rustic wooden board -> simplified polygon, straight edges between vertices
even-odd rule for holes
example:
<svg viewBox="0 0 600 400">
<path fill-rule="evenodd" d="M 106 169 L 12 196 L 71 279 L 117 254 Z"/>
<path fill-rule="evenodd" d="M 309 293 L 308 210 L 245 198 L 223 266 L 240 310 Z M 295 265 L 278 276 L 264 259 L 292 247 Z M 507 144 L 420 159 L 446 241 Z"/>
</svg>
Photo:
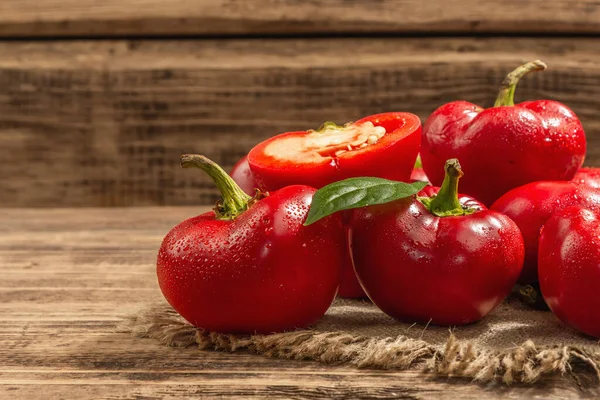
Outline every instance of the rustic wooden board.
<svg viewBox="0 0 600 400">
<path fill-rule="evenodd" d="M 451 397 L 470 399 L 525 398 L 557 399 L 599 396 L 600 392 L 591 374 L 576 381 L 569 375 L 548 378 L 534 386 L 479 386 L 462 380 L 435 379 L 415 371 L 397 372 L 354 369 L 342 366 L 328 367 L 311 362 L 276 360 L 250 354 L 228 354 L 188 349 L 167 348 L 150 339 L 135 339 L 115 331 L 114 327 L 123 317 L 162 299 L 156 283 L 154 268 L 155 254 L 163 236 L 169 228 L 181 220 L 207 210 L 201 207 L 180 208 L 48 209 L 44 210 L 0 209 L 0 394 L 0 398 L 23 399 L 104 398 L 203 398 L 213 396 L 248 398 L 420 398 L 443 399 Z"/>
<path fill-rule="evenodd" d="M 17 36 L 98 35 L 103 36 L 126 35 L 166 35 L 273 34 L 323 33 L 424 32 L 429 33 L 454 32 L 589 33 L 600 33 L 600 6 L 593 0 L 562 1 L 558 0 L 494 0 L 490 1 L 468 0 L 435 0 L 431 1 L 409 0 L 312 0 L 172 0 L 167 2 L 158 0 L 32 0 L 3 0 L 0 4 L 0 36 Z"/>
<path fill-rule="evenodd" d="M 543 57 L 550 67 L 548 71 L 526 78 L 518 88 L 517 99 L 554 98 L 569 104 L 580 115 L 589 138 L 588 165 L 600 165 L 600 69 L 597 62 L 600 39 L 470 39 L 322 39 L 155 41 L 0 42 L 0 206 L 105 206 L 213 204 L 217 192 L 200 171 L 180 170 L 177 162 L 181 153 L 202 152 L 228 168 L 257 142 L 277 133 L 318 127 L 324 120 L 347 122 L 376 112 L 408 110 L 424 118 L 442 103 L 459 98 L 490 106 L 505 74 L 521 62 Z"/>
</svg>

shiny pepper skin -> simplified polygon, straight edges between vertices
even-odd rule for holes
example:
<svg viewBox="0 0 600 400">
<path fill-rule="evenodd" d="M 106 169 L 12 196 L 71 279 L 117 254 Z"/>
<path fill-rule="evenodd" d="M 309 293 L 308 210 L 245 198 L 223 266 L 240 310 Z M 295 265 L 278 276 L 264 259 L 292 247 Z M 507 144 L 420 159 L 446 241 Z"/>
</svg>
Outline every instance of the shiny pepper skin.
<svg viewBox="0 0 600 400">
<path fill-rule="evenodd" d="M 338 295 L 344 298 L 364 298 L 366 295 L 356 277 L 352 264 L 350 250 L 347 245 L 344 257 L 341 280 Z M 236 163 L 230 174 L 236 183 L 248 194 L 254 194 L 259 185 L 251 171 L 247 159 L 247 155 Z M 344 223 L 344 229 L 347 237 L 349 227 L 348 225 L 351 212 L 341 213 Z"/>
<path fill-rule="evenodd" d="M 505 194 L 494 203 L 491 208 L 508 216 L 518 225 L 523 235 L 525 246 L 525 261 L 519 283 L 534 283 L 538 281 L 538 251 L 540 230 L 552 213 L 574 205 L 579 205 L 594 208 L 600 207 L 600 192 L 585 186 L 571 182 L 559 181 L 543 181 L 530 183 L 514 189 Z"/>
<path fill-rule="evenodd" d="M 584 160 L 586 149 L 585 133 L 579 120 L 573 111 L 563 104 L 550 100 L 527 101 L 515 105 L 513 100 L 514 90 L 519 78 L 528 72 L 546 67 L 542 62 L 533 62 L 520 67 L 508 76 L 494 107 L 486 109 L 465 101 L 457 101 L 446 104 L 435 110 L 424 124 L 421 153 L 423 168 L 433 185 L 439 185 L 443 179 L 443 166 L 446 159 L 453 157 L 460 159 L 466 177 L 461 181 L 461 190 L 478 199 L 488 206 L 509 190 L 534 181 L 553 180 L 571 180 Z"/>
<path fill-rule="evenodd" d="M 592 168 L 588 167 L 586 168 L 580 168 L 575 175 L 572 181 L 576 183 L 581 184 L 588 187 L 592 189 L 596 189 L 596 190 L 600 189 L 600 168 Z"/>
<path fill-rule="evenodd" d="M 344 298 L 365 298 L 366 295 L 357 279 L 352 265 L 352 261 L 349 247 L 345 246 L 344 258 L 340 285 L 338 295 Z M 254 194 L 259 185 L 251 171 L 246 156 L 236 163 L 230 174 L 236 183 L 249 195 Z M 344 222 L 344 227 L 345 235 L 347 238 L 349 227 L 349 222 L 350 212 L 340 213 Z"/>
<path fill-rule="evenodd" d="M 248 208 L 234 211 L 237 215 L 232 218 L 209 212 L 182 222 L 167 234 L 158 253 L 157 272 L 159 285 L 165 297 L 174 309 L 193 325 L 208 331 L 227 333 L 269 333 L 308 327 L 322 317 L 334 299 L 341 279 L 342 262 L 346 249 L 346 240 L 340 215 L 333 215 L 309 226 L 303 226 L 315 189 L 306 186 L 296 185 L 278 190 L 259 200 L 250 200 Z M 242 200 L 241 205 L 250 198 L 237 187 L 236 193 Z M 224 199 L 230 198 L 228 182 L 221 189 Z M 223 171 L 221 177 L 231 179 Z"/>
<path fill-rule="evenodd" d="M 308 210 L 314 189 L 304 186 L 291 186 L 280 190 L 263 199 L 232 221 L 216 220 L 213 211 L 190 219 L 177 226 L 165 237 L 158 256 L 157 271 L 161 289 L 169 302 L 184 318 L 197 327 L 210 331 L 230 333 L 269 333 L 307 327 L 317 321 L 326 311 L 335 297 L 340 279 L 345 240 L 339 215 L 308 227 L 302 225 Z"/>
<path fill-rule="evenodd" d="M 540 287 L 545 301 L 556 316 L 566 324 L 582 332 L 595 338 L 600 338 L 600 215 L 591 210 L 575 206 L 554 213 L 542 228 L 539 245 L 539 271 Z"/>
<path fill-rule="evenodd" d="M 439 216 L 433 214 L 420 199 L 408 198 L 382 205 L 370 206 L 355 210 L 351 231 L 351 244 L 355 266 L 358 277 L 369 297 L 382 311 L 395 318 L 409 323 L 416 322 L 444 325 L 461 325 L 478 321 L 490 312 L 509 294 L 521 271 L 524 254 L 523 238 L 516 224 L 506 216 L 495 211 L 487 210 L 483 204 L 467 196 L 456 196 L 459 208 L 469 209 L 472 214 Z M 428 196 L 442 191 L 428 186 L 420 194 Z"/>
</svg>

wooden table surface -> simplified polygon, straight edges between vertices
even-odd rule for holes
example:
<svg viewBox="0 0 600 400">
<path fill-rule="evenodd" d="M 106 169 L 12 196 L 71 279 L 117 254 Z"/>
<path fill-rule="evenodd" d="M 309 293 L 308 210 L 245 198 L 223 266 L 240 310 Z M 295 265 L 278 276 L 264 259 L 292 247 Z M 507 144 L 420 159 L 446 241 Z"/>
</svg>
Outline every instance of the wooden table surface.
<svg viewBox="0 0 600 400">
<path fill-rule="evenodd" d="M 0 272 L 3 279 L 0 285 L 0 399 L 131 398 L 195 398 L 217 396 L 251 398 L 320 398 L 327 397 L 360 398 L 559 398 L 594 397 L 600 394 L 593 381 L 576 381 L 570 376 L 548 378 L 534 386 L 475 385 L 463 380 L 437 379 L 412 371 L 392 372 L 325 366 L 310 362 L 276 360 L 250 354 L 229 354 L 207 351 L 168 348 L 148 339 L 135 339 L 113 329 L 122 317 L 162 298 L 155 279 L 155 255 L 163 235 L 177 222 L 207 209 L 202 207 L 172 208 L 150 208 L 82 209 L 0 209 Z"/>
</svg>

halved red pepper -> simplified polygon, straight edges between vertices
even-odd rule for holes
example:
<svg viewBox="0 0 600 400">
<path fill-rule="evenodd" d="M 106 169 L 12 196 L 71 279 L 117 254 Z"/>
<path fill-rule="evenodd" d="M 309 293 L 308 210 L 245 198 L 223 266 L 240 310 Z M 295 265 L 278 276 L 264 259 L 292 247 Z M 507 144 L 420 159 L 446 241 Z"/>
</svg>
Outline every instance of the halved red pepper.
<svg viewBox="0 0 600 400">
<path fill-rule="evenodd" d="M 248 161 L 251 169 L 262 189 L 275 190 L 291 184 L 302 184 L 320 188 L 333 182 L 352 177 L 363 176 L 370 176 L 402 181 L 409 180 L 419 150 L 421 134 L 421 124 L 418 116 L 408 113 L 394 112 L 373 115 L 342 126 L 327 122 L 317 130 L 290 132 L 277 135 L 255 146 L 248 154 Z"/>
<path fill-rule="evenodd" d="M 409 181 L 419 151 L 421 134 L 421 123 L 417 115 L 401 112 L 393 112 L 368 116 L 355 122 L 340 126 L 333 123 L 325 123 L 319 130 L 314 130 L 284 133 L 273 137 L 255 146 L 248 154 L 248 161 L 255 180 L 262 190 L 276 190 L 292 184 L 302 184 L 318 188 L 343 179 L 361 176 L 369 176 L 401 181 Z M 354 273 L 349 249 L 348 249 L 339 292 L 340 297 L 357 298 L 366 296 Z M 346 230 L 350 229 L 346 216 Z"/>
</svg>

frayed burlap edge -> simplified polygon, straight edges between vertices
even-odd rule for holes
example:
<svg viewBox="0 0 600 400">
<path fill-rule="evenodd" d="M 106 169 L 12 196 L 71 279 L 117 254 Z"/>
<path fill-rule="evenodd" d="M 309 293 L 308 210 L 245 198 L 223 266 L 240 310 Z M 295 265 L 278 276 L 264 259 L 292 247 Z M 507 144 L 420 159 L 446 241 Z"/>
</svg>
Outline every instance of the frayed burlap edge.
<svg viewBox="0 0 600 400">
<path fill-rule="evenodd" d="M 375 338 L 351 335 L 338 332 L 321 332 L 306 330 L 267 335 L 254 335 L 248 336 L 211 333 L 194 328 L 168 306 L 161 306 L 129 318 L 119 325 L 116 331 L 129 333 L 141 338 L 153 338 L 168 346 L 185 347 L 196 345 L 201 349 L 231 352 L 246 350 L 269 357 L 299 360 L 312 360 L 327 364 L 346 364 L 361 368 L 388 369 L 421 369 L 439 376 L 468 378 L 481 383 L 500 381 L 508 385 L 515 383 L 534 383 L 545 375 L 570 371 L 574 362 L 592 367 L 600 383 L 600 351 L 596 348 L 566 345 L 549 348 L 538 348 L 530 339 L 519 346 L 501 351 L 484 349 L 467 341 L 459 341 L 451 332 L 445 345 L 441 349 L 424 341 L 401 336 L 394 338 Z"/>
</svg>

